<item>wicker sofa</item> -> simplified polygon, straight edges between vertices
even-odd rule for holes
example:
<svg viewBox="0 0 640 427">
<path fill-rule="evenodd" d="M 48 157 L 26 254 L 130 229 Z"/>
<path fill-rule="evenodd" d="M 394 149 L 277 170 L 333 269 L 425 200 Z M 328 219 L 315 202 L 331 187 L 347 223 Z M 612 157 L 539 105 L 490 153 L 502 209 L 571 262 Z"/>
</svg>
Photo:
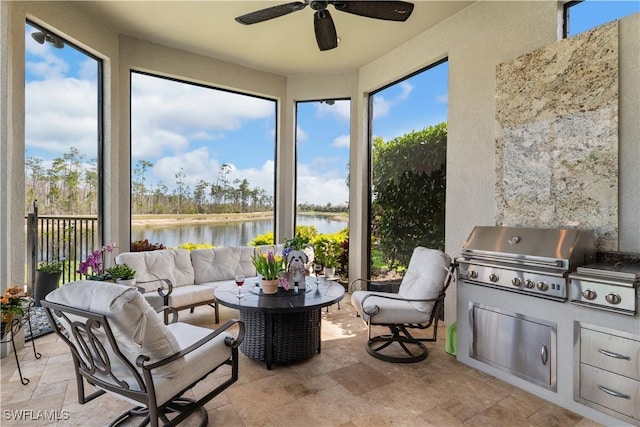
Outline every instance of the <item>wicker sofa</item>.
<svg viewBox="0 0 640 427">
<path fill-rule="evenodd" d="M 257 279 L 257 274 L 251 259 L 257 248 L 249 246 L 239 246 L 237 247 L 218 247 L 210 249 L 199 249 L 191 251 L 183 249 L 171 249 L 142 252 L 125 252 L 116 256 L 115 261 L 120 264 L 125 263 L 136 271 L 136 285 L 144 294 L 146 300 L 155 308 L 162 306 L 170 306 L 178 310 L 191 309 L 203 305 L 209 305 L 215 309 L 215 323 L 219 323 L 218 305 L 214 297 L 214 289 L 220 285 L 233 283 L 236 275 L 244 275 L 247 281 Z M 264 251 L 275 250 L 273 246 L 260 248 Z M 278 254 L 283 250 L 279 244 L 275 249 Z"/>
</svg>

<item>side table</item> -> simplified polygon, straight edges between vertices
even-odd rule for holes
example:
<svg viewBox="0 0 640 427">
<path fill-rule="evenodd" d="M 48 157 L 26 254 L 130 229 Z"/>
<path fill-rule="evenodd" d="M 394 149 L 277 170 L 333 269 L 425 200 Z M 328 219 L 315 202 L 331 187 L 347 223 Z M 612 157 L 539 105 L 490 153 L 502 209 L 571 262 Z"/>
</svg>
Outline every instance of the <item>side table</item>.
<svg viewBox="0 0 640 427">
<path fill-rule="evenodd" d="M 31 299 L 25 309 L 25 314 L 21 317 L 13 318 L 9 324 L 5 326 L 5 330 L 2 331 L 1 343 L 11 343 L 17 367 L 20 377 L 21 383 L 26 386 L 29 382 L 29 379 L 23 377 L 17 353 L 15 342 L 15 337 L 16 335 L 24 325 L 28 323 L 29 330 L 32 337 L 31 340 L 34 356 L 37 360 L 41 358 L 41 354 L 36 351 L 30 317 L 31 308 L 34 307 L 34 301 Z"/>
</svg>

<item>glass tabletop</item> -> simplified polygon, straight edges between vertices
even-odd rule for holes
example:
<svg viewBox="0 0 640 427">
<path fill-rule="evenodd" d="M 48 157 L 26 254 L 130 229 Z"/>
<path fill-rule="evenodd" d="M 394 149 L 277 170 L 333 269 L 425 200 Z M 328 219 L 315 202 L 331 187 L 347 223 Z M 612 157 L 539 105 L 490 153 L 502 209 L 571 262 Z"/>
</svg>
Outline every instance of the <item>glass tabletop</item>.
<svg viewBox="0 0 640 427">
<path fill-rule="evenodd" d="M 238 299 L 238 287 L 234 284 L 223 285 L 215 289 L 214 294 L 219 304 L 241 310 L 281 312 L 288 311 L 301 311 L 328 306 L 340 301 L 344 297 L 345 289 L 340 283 L 320 278 L 317 286 L 315 277 L 306 277 L 304 288 L 300 287 L 297 294 L 291 289 L 287 291 L 279 287 L 277 294 L 263 294 L 258 281 L 253 280 L 245 282 L 242 288 L 242 297 Z"/>
</svg>

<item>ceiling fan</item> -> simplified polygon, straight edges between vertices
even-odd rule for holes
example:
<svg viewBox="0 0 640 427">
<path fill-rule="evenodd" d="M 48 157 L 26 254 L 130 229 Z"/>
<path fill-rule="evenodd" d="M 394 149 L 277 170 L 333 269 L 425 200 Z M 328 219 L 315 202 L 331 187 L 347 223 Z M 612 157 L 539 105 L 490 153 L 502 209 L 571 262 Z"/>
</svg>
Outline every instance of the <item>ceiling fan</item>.
<svg viewBox="0 0 640 427">
<path fill-rule="evenodd" d="M 412 3 L 401 1 L 341 1 L 335 0 L 321 1 L 303 0 L 270 7 L 246 14 L 235 18 L 237 22 L 246 25 L 250 25 L 286 15 L 304 9 L 308 4 L 314 11 L 314 26 L 317 43 L 321 51 L 329 50 L 337 47 L 338 39 L 334 23 L 327 6 L 331 4 L 336 10 L 365 17 L 391 21 L 406 21 L 411 14 L 414 6 Z"/>
</svg>

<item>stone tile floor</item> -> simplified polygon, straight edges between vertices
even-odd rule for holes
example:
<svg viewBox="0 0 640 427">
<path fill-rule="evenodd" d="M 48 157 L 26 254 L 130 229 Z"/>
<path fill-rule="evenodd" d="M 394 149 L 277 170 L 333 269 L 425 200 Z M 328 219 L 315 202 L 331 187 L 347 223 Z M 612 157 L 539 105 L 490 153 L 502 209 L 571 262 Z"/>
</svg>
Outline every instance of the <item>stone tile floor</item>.
<svg viewBox="0 0 640 427">
<path fill-rule="evenodd" d="M 241 355 L 239 381 L 206 405 L 209 416 L 209 425 L 230 426 L 343 426 L 355 427 L 384 426 L 594 426 L 598 424 L 458 362 L 444 351 L 444 328 L 441 323 L 439 342 L 427 344 L 431 353 L 425 361 L 414 364 L 392 364 L 372 358 L 365 350 L 366 326 L 356 315 L 346 296 L 339 309 L 334 305 L 322 313 L 322 353 L 308 360 L 287 365 L 276 365 L 269 372 L 264 364 Z M 72 363 L 68 348 L 52 333 L 36 339 L 36 347 L 43 357 L 35 360 L 30 345 L 18 351 L 24 376 L 31 381 L 23 386 L 20 382 L 13 355 L 2 359 L 1 387 L 2 426 L 104 426 L 131 405 L 107 394 L 84 405 L 78 404 Z M 192 314 L 186 311 L 180 312 L 180 320 L 213 328 L 213 310 L 208 307 L 200 307 Z M 221 322 L 238 315 L 236 311 L 221 306 Z M 198 396 L 216 377 L 212 375 L 192 391 Z M 184 424 L 197 425 L 198 418 L 192 417 Z"/>
</svg>

